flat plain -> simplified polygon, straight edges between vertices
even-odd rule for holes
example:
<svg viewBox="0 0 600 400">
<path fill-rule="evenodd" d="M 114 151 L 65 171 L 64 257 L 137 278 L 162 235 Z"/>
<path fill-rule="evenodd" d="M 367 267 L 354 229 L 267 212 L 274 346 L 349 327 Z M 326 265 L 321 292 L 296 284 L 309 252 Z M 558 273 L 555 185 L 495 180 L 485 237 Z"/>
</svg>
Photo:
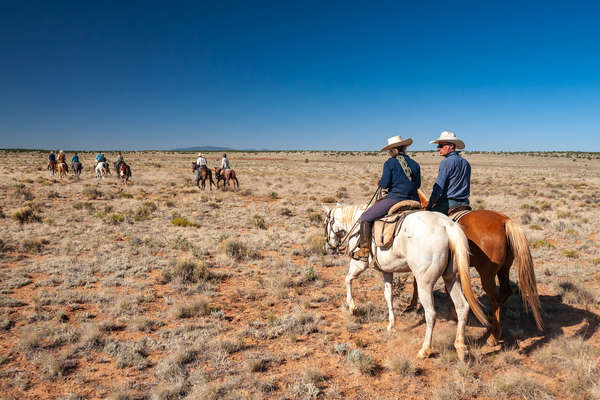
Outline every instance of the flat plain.
<svg viewBox="0 0 600 400">
<path fill-rule="evenodd" d="M 194 185 L 190 164 L 196 157 L 191 153 L 147 152 L 123 153 L 134 174 L 126 186 L 113 175 L 101 180 L 93 175 L 93 153 L 80 153 L 84 168 L 81 178 L 51 176 L 46 169 L 46 153 L 2 151 L 0 159 L 0 399 L 180 399 L 272 398 L 277 399 L 431 399 L 493 398 L 498 399 L 600 399 L 600 233 L 600 157 L 596 154 L 569 153 L 491 154 L 464 153 L 472 166 L 472 206 L 502 212 L 519 223 L 531 244 L 546 330 L 539 333 L 531 316 L 523 310 L 514 269 L 511 274 L 515 292 L 502 307 L 503 344 L 492 348 L 485 344 L 486 331 L 471 314 L 467 331 L 470 355 L 465 363 L 458 360 L 452 346 L 456 324 L 450 319 L 449 300 L 439 281 L 434 299 L 439 317 L 434 332 L 434 355 L 422 361 L 415 358 L 426 329 L 422 311 L 401 313 L 411 295 L 411 278 L 405 274 L 394 278 L 396 326 L 392 334 L 386 331 L 387 318 L 381 274 L 369 269 L 353 285 L 359 312 L 350 316 L 345 306 L 344 280 L 348 257 L 323 253 L 323 203 L 366 204 L 374 191 L 386 157 L 384 153 L 316 152 L 230 153 L 229 158 L 240 180 L 240 190 L 201 190 Z M 409 153 L 421 164 L 424 193 L 430 193 L 441 157 L 434 152 Z M 477 273 L 472 269 L 472 283 L 483 304 L 487 304 Z M 209 166 L 217 165 L 220 154 L 208 153 Z M 106 153 L 110 162 L 117 158 L 115 153 Z"/>
</svg>

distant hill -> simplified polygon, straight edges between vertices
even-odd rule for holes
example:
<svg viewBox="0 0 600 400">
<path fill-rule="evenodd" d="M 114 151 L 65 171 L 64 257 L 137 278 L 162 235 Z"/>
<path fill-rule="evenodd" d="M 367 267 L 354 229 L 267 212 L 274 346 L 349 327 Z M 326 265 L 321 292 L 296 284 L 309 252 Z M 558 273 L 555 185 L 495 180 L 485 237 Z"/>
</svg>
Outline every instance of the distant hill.
<svg viewBox="0 0 600 400">
<path fill-rule="evenodd" d="M 191 147 L 174 149 L 171 151 L 233 151 L 234 149 L 226 147 L 212 146 L 193 146 L 195 147 Z"/>
</svg>

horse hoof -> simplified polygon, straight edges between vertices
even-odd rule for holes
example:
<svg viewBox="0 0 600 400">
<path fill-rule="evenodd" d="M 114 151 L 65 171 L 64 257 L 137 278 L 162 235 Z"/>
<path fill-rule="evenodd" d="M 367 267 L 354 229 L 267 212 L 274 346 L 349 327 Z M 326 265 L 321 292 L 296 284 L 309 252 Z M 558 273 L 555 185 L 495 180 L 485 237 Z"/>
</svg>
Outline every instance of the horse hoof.
<svg viewBox="0 0 600 400">
<path fill-rule="evenodd" d="M 418 354 L 418 358 L 421 359 L 425 359 L 429 357 L 432 353 L 430 349 L 421 349 Z"/>
</svg>

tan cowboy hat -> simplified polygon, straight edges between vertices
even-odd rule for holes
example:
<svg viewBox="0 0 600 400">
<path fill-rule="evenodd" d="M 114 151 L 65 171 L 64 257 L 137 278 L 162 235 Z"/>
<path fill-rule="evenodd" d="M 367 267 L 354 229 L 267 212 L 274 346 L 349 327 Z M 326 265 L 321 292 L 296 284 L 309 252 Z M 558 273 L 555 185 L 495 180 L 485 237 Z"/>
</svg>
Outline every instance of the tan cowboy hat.
<svg viewBox="0 0 600 400">
<path fill-rule="evenodd" d="M 413 140 L 410 138 L 406 139 L 402 139 L 402 137 L 400 136 L 394 136 L 387 139 L 387 145 L 381 149 L 381 151 L 385 151 L 394 148 L 404 146 L 408 146 L 412 144 Z"/>
<path fill-rule="evenodd" d="M 464 149 L 465 145 L 463 141 L 457 138 L 454 132 L 448 131 L 443 131 L 438 139 L 429 142 L 432 144 L 447 143 L 451 143 L 455 144 L 456 149 Z"/>
</svg>

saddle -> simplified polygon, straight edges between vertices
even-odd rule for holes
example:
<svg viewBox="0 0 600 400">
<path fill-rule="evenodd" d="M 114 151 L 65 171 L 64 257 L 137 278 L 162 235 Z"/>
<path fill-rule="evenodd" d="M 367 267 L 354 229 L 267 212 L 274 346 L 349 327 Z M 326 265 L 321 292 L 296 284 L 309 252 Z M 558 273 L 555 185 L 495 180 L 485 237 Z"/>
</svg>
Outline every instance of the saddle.
<svg viewBox="0 0 600 400">
<path fill-rule="evenodd" d="M 375 221 L 373 225 L 372 234 L 376 246 L 385 249 L 391 246 L 396 235 L 400 231 L 403 221 L 408 215 L 421 210 L 421 206 L 418 201 L 410 200 L 405 200 L 397 203 L 388 211 L 387 215 Z"/>
<path fill-rule="evenodd" d="M 472 211 L 472 209 L 470 205 L 458 204 L 449 209 L 448 214 L 449 217 L 455 222 L 459 222 L 460 219 L 465 215 Z"/>
</svg>

